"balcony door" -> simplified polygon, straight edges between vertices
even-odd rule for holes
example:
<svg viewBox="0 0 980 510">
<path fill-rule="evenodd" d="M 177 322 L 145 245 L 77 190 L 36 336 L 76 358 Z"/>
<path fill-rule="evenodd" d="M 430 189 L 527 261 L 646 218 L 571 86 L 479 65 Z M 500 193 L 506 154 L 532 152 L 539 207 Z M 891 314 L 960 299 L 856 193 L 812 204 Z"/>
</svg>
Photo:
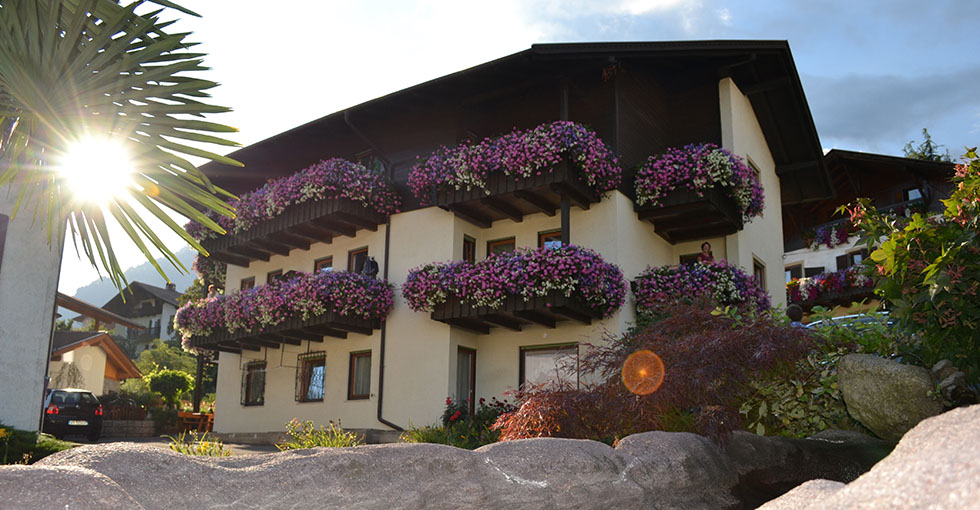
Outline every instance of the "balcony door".
<svg viewBox="0 0 980 510">
<path fill-rule="evenodd" d="M 475 392 L 476 350 L 464 347 L 458 347 L 457 361 L 456 390 L 456 397 L 459 402 L 468 402 L 468 406 L 470 417 L 475 413 Z"/>
</svg>

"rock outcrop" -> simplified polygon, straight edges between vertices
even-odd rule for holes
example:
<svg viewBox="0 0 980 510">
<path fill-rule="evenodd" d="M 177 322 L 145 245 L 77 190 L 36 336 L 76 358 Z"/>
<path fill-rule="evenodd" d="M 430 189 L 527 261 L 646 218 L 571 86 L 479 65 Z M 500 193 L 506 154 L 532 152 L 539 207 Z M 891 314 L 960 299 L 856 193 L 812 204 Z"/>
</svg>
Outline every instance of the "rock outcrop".
<svg viewBox="0 0 980 510">
<path fill-rule="evenodd" d="M 881 438 L 896 442 L 909 430 L 924 419 L 934 416 L 942 412 L 943 406 L 936 393 L 937 387 L 928 370 L 868 354 L 850 354 L 841 358 L 838 367 L 838 382 L 849 413 L 862 424 Z"/>
</svg>

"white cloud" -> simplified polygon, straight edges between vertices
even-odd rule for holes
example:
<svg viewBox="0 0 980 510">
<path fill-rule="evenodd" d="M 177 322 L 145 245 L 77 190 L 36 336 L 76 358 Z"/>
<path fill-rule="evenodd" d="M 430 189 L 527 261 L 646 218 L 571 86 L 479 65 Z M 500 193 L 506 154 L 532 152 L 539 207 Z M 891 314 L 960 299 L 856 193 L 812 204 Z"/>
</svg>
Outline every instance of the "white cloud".
<svg viewBox="0 0 980 510">
<path fill-rule="evenodd" d="M 722 24 L 727 27 L 731 27 L 731 13 L 728 8 L 723 8 L 718 11 L 718 17 Z"/>
<path fill-rule="evenodd" d="M 653 12 L 662 12 L 676 9 L 687 3 L 692 3 L 685 0 L 624 0 L 618 7 L 619 11 L 633 15 L 641 15 Z"/>
</svg>

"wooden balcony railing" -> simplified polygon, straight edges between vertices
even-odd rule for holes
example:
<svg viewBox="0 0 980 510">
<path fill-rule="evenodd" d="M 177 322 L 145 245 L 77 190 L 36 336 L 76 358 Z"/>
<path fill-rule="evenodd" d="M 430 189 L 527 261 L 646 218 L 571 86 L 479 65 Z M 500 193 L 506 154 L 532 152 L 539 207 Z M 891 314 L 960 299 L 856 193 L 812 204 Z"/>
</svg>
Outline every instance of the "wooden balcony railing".
<svg viewBox="0 0 980 510">
<path fill-rule="evenodd" d="M 376 231 L 378 226 L 385 223 L 386 219 L 384 215 L 366 208 L 360 204 L 346 199 L 326 199 L 291 205 L 280 215 L 257 224 L 246 231 L 205 240 L 202 244 L 214 259 L 227 263 L 245 267 L 253 260 L 269 261 L 272 254 L 288 256 L 292 249 L 308 250 L 313 242 L 331 243 L 333 238 L 339 236 L 354 237 L 358 231 L 364 229 Z"/>
</svg>

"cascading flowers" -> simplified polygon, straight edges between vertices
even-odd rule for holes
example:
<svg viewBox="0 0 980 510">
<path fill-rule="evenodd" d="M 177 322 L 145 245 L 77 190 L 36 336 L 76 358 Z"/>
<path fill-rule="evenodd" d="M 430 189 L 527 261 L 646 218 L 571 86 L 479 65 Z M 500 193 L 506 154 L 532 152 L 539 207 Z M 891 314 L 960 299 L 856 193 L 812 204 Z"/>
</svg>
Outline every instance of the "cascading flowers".
<svg viewBox="0 0 980 510">
<path fill-rule="evenodd" d="M 786 286 L 787 298 L 789 302 L 798 304 L 815 301 L 830 294 L 835 294 L 855 289 L 865 289 L 870 293 L 874 287 L 874 280 L 862 273 L 862 266 L 853 266 L 848 268 L 834 272 L 825 272 L 814 276 L 790 280 Z"/>
<path fill-rule="evenodd" d="M 497 172 L 515 178 L 523 178 L 551 171 L 561 160 L 566 159 L 576 167 L 584 183 L 598 195 L 619 186 L 622 172 L 616 157 L 595 132 L 579 124 L 568 121 L 558 121 L 540 125 L 530 130 L 516 130 L 496 138 L 487 138 L 478 143 L 467 143 L 451 148 L 443 146 L 428 157 L 415 164 L 409 174 L 408 185 L 416 197 L 425 203 L 429 202 L 433 190 L 486 189 L 488 176 Z"/>
<path fill-rule="evenodd" d="M 619 268 L 604 261 L 595 251 L 572 245 L 555 248 L 518 249 L 512 252 L 493 255 L 473 264 L 463 261 L 427 264 L 410 271 L 402 290 L 403 296 L 414 311 L 426 311 L 454 296 L 471 305 L 499 308 L 507 296 L 522 296 L 525 300 L 558 292 L 569 298 L 577 299 L 603 318 L 610 316 L 622 306 L 626 293 L 626 283 Z"/>
<path fill-rule="evenodd" d="M 316 274 L 298 273 L 292 277 L 249 289 L 233 294 L 215 296 L 187 303 L 177 311 L 175 318 L 176 329 L 181 333 L 185 347 L 189 347 L 189 340 L 195 336 L 206 336 L 221 328 L 231 333 L 237 330 L 258 331 L 278 324 L 292 317 L 300 317 L 304 320 L 329 312 L 343 316 L 368 320 L 382 319 L 388 315 L 393 304 L 393 286 L 380 280 L 345 271 L 325 271 Z"/>
<path fill-rule="evenodd" d="M 271 219 L 282 213 L 288 206 L 309 201 L 338 198 L 342 198 L 358 202 L 365 207 L 384 215 L 388 215 L 398 212 L 401 203 L 400 198 L 388 176 L 358 164 L 339 158 L 331 158 L 320 162 L 297 172 L 290 176 L 273 180 L 254 191 L 242 194 L 240 198 L 229 202 L 236 210 L 236 216 L 232 218 L 215 215 L 211 217 L 230 234 L 242 232 L 263 221 Z M 217 237 L 217 233 L 196 222 L 189 222 L 184 229 L 193 237 L 199 241 Z"/>
<path fill-rule="evenodd" d="M 770 297 L 754 278 L 745 273 L 742 269 L 723 260 L 719 260 L 708 264 L 698 263 L 669 266 L 649 267 L 636 278 L 634 292 L 638 308 L 649 310 L 663 309 L 679 302 L 708 298 L 720 305 L 748 305 L 761 312 L 770 308 Z"/>
<path fill-rule="evenodd" d="M 694 191 L 701 197 L 706 189 L 720 187 L 729 192 L 735 200 L 743 221 L 749 221 L 754 217 L 762 214 L 764 205 L 764 193 L 755 170 L 740 157 L 712 143 L 688 144 L 682 148 L 670 148 L 662 154 L 651 157 L 638 169 L 635 182 L 636 200 L 639 205 L 647 204 L 658 205 L 674 190 L 681 187 Z"/>
</svg>

